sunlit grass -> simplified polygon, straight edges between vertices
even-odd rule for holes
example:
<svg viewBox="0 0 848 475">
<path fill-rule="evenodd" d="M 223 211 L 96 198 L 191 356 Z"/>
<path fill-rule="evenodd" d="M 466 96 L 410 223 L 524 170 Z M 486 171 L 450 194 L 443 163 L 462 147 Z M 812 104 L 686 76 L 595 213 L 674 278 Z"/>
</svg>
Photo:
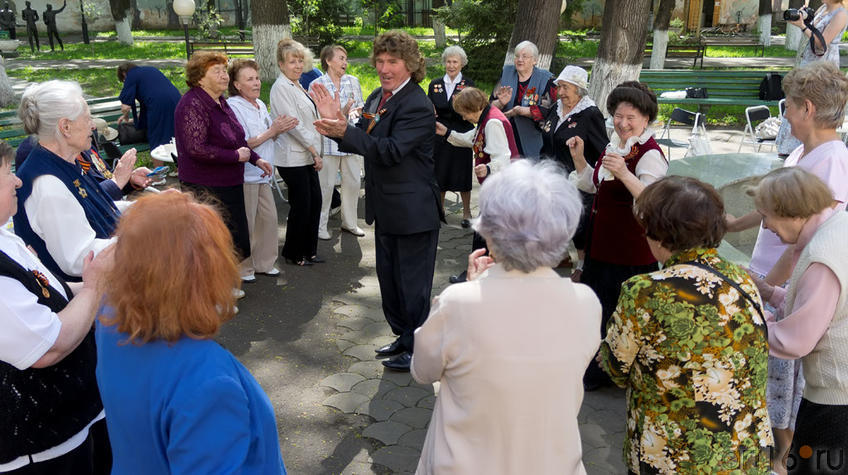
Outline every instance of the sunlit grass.
<svg viewBox="0 0 848 475">
<path fill-rule="evenodd" d="M 58 60 L 89 59 L 125 59 L 129 60 L 142 58 L 147 59 L 160 59 L 183 58 L 185 54 L 185 46 L 184 42 L 137 41 L 131 46 L 122 45 L 116 41 L 97 41 L 87 45 L 80 43 L 73 43 L 65 44 L 65 51 L 57 49 L 53 52 L 44 52 L 44 46 L 42 42 L 42 52 L 33 54 L 28 47 L 19 47 L 20 58 L 25 59 Z"/>
</svg>

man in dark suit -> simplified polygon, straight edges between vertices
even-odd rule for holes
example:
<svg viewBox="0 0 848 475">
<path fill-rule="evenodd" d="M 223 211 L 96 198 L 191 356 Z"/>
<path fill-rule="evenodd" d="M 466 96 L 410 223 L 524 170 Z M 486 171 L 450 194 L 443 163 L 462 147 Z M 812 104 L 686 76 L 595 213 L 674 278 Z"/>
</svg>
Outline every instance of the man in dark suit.
<svg viewBox="0 0 848 475">
<path fill-rule="evenodd" d="M 315 85 L 313 95 L 322 118 L 315 123 L 318 132 L 337 141 L 341 151 L 363 155 L 365 159 L 366 223 L 375 224 L 376 266 L 385 317 L 398 338 L 392 343 L 377 350 L 378 356 L 392 358 L 382 362 L 387 368 L 408 371 L 414 344 L 413 333 L 428 317 L 440 221 L 444 220 L 439 203 L 439 191 L 434 177 L 433 141 L 435 130 L 435 117 L 432 103 L 418 84 L 425 74 L 425 63 L 419 52 L 417 42 L 405 32 L 391 31 L 380 36 L 374 43 L 372 61 L 377 70 L 381 84 L 366 100 L 362 116 L 356 126 L 348 126 L 344 113 L 340 113 L 339 97 L 334 97 L 323 87 Z"/>
</svg>

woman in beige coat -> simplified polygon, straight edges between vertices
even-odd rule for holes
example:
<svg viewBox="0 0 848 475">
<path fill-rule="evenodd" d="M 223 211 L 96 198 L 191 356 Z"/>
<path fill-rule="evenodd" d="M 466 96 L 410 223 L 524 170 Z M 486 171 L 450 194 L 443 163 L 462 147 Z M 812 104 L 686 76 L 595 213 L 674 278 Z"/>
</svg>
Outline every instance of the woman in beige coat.
<svg viewBox="0 0 848 475">
<path fill-rule="evenodd" d="M 579 221 L 583 203 L 575 187 L 569 183 L 559 165 L 549 161 L 536 164 L 522 159 L 486 180 L 480 192 L 480 215 L 473 227 L 488 243 L 491 256 L 483 256 L 482 248 L 469 256 L 468 282 L 450 286 L 436 300 L 427 321 L 415 333 L 415 351 L 411 367 L 412 376 L 420 383 L 441 382 L 439 393 L 416 473 L 483 473 L 584 474 L 577 417 L 583 398 L 582 375 L 600 344 L 601 305 L 589 287 L 561 277 L 552 269 L 562 260 Z"/>
</svg>

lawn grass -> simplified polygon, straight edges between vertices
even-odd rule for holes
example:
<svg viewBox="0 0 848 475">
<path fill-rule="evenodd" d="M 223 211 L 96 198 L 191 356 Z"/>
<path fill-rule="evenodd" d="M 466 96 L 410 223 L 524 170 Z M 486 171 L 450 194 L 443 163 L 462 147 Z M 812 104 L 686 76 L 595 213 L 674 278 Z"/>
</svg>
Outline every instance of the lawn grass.
<svg viewBox="0 0 848 475">
<path fill-rule="evenodd" d="M 342 28 L 344 35 L 361 36 L 367 35 L 374 36 L 374 25 L 365 25 L 363 26 L 343 26 Z M 432 28 L 422 27 L 403 27 L 402 29 L 412 35 L 417 36 L 433 36 L 434 32 Z M 458 30 L 446 27 L 445 30 L 447 35 L 456 35 Z M 379 32 L 388 31 L 388 29 L 381 28 Z"/>
<path fill-rule="evenodd" d="M 73 80 L 79 83 L 87 96 L 94 97 L 105 97 L 116 96 L 120 93 L 122 86 L 116 76 L 116 70 L 111 68 L 65 69 L 35 69 L 27 67 L 7 71 L 7 75 L 35 82 L 41 82 L 53 79 Z M 180 67 L 159 68 L 183 94 L 187 89 L 184 68 Z"/>
<path fill-rule="evenodd" d="M 142 58 L 147 59 L 161 59 L 184 58 L 185 54 L 185 44 L 181 42 L 137 41 L 131 46 L 123 45 L 115 41 L 98 41 L 87 45 L 80 43 L 65 44 L 65 51 L 58 50 L 51 52 L 31 53 L 28 48 L 19 48 L 20 59 L 63 60 L 86 59 L 125 59 L 129 60 Z"/>
<path fill-rule="evenodd" d="M 708 46 L 705 52 L 705 56 L 710 57 L 758 57 L 760 53 L 755 53 L 755 47 L 749 46 Z M 765 57 L 792 57 L 796 56 L 796 52 L 791 50 L 787 50 L 783 45 L 771 46 L 765 48 Z"/>
</svg>

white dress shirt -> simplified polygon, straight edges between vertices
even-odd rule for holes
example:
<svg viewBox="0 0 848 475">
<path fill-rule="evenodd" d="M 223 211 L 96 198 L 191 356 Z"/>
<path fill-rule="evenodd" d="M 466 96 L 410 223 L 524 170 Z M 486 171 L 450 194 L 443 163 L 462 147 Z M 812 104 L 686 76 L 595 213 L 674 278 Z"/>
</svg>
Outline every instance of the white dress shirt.
<svg viewBox="0 0 848 475">
<path fill-rule="evenodd" d="M 484 152 L 490 156 L 489 168 L 491 173 L 495 173 L 510 164 L 511 153 L 504 127 L 500 120 L 487 120 L 484 130 L 485 135 Z M 451 131 L 447 138 L 448 143 L 457 147 L 462 147 L 471 148 L 478 129 L 477 127 L 469 131 L 462 133 Z"/>
<path fill-rule="evenodd" d="M 252 104 L 241 95 L 228 97 L 227 101 L 245 132 L 245 140 L 255 137 L 267 131 L 272 126 L 272 121 L 266 105 L 260 99 L 256 99 L 258 107 Z M 263 177 L 264 171 L 246 161 L 244 172 L 244 182 L 249 184 L 270 183 L 271 176 Z M 274 140 L 270 139 L 252 148 L 261 158 L 272 163 L 274 159 Z"/>
</svg>

